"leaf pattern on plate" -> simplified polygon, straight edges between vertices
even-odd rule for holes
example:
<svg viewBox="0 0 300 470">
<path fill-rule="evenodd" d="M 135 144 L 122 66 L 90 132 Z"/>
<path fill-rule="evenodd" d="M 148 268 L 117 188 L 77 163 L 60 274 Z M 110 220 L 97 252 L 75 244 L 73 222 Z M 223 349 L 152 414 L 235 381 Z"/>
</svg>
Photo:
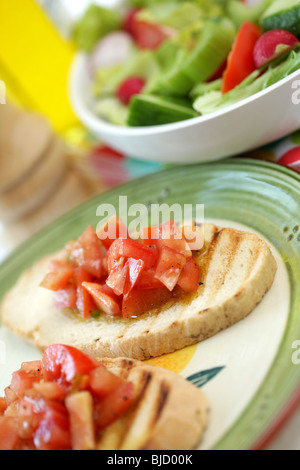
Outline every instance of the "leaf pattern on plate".
<svg viewBox="0 0 300 470">
<path fill-rule="evenodd" d="M 196 373 L 188 377 L 187 380 L 188 380 L 200 389 L 202 387 L 211 380 L 225 368 L 225 366 L 221 366 L 223 367 L 218 367 Z"/>
</svg>

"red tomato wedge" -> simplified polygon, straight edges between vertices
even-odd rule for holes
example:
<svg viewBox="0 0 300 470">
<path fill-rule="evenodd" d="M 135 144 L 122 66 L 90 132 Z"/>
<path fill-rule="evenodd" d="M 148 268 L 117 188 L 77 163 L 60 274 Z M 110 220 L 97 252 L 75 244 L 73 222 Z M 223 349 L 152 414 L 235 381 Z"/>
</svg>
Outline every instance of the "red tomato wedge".
<svg viewBox="0 0 300 470">
<path fill-rule="evenodd" d="M 179 279 L 182 270 L 186 263 L 186 259 L 184 255 L 172 249 L 167 246 L 163 246 L 160 252 L 155 274 L 156 279 L 163 283 L 171 292 L 176 285 Z"/>
<path fill-rule="evenodd" d="M 100 284 L 84 282 L 82 287 L 87 290 L 92 297 L 94 302 L 99 310 L 107 315 L 112 316 L 116 316 L 120 314 L 121 310 L 119 303 L 115 296 L 113 291 L 106 285 L 100 285 Z"/>
<path fill-rule="evenodd" d="M 256 25 L 246 20 L 242 25 L 239 30 L 231 52 L 228 57 L 226 69 L 223 76 L 222 92 L 227 93 L 239 84 L 257 68 L 254 61 L 254 49 L 256 44 L 262 33 L 261 29 Z"/>
<path fill-rule="evenodd" d="M 78 375 L 87 374 L 92 370 L 97 367 L 97 361 L 91 358 L 77 349 L 70 346 L 57 344 L 49 346 L 45 351 L 43 357 L 42 368 L 43 376 L 45 381 L 55 381 L 71 383 L 74 378 Z"/>
<path fill-rule="evenodd" d="M 5 416 L 0 416 L 0 450 L 15 450 L 17 447 L 19 437 L 18 435 L 19 431 L 18 422 L 13 418 Z"/>
<path fill-rule="evenodd" d="M 198 265 L 192 257 L 187 259 L 185 264 L 180 274 L 177 284 L 182 288 L 185 293 L 190 293 L 195 292 L 198 290 L 201 279 L 201 274 L 200 269 Z"/>
<path fill-rule="evenodd" d="M 122 314 L 124 318 L 131 318 L 136 317 L 144 313 L 147 313 L 154 309 L 161 307 L 168 301 L 174 297 L 174 293 L 172 292 L 164 286 L 159 288 L 145 289 L 145 290 L 136 288 L 131 291 L 129 295 L 124 296 L 122 306 Z"/>
<path fill-rule="evenodd" d="M 62 260 L 58 260 L 51 263 L 50 271 L 45 277 L 40 285 L 45 288 L 54 291 L 58 291 L 66 287 L 73 276 L 73 265 L 66 261 Z"/>
<path fill-rule="evenodd" d="M 100 279 L 102 275 L 102 254 L 99 240 L 93 227 L 89 226 L 86 230 L 81 236 L 74 244 L 70 254 L 70 258 L 71 262 L 85 269 L 85 271 L 94 276 Z"/>
<path fill-rule="evenodd" d="M 125 239 L 119 238 L 113 242 L 108 252 L 107 257 L 108 267 L 109 273 L 113 268 L 115 263 L 118 262 L 121 257 L 128 258 L 132 258 L 138 260 L 142 260 L 144 263 L 144 269 L 148 269 L 152 268 L 154 264 L 156 259 L 156 255 L 155 251 L 148 247 L 141 244 L 136 241 L 129 239 Z"/>
<path fill-rule="evenodd" d="M 142 234 L 142 239 L 144 244 L 149 246 L 156 246 L 160 250 L 164 245 L 183 254 L 184 256 L 188 257 L 192 255 L 191 250 L 183 235 L 182 231 L 176 224 L 174 220 L 164 223 L 159 226 L 149 227 L 143 229 Z"/>
<path fill-rule="evenodd" d="M 100 405 L 96 411 L 96 421 L 97 425 L 101 428 L 105 428 L 121 416 L 127 410 L 131 403 L 134 393 L 134 388 L 132 382 L 125 382 L 117 388 L 107 397 L 103 399 L 100 403 Z"/>
<path fill-rule="evenodd" d="M 126 227 L 123 223 L 117 216 L 113 216 L 104 224 L 96 230 L 97 235 L 106 249 L 109 249 L 112 243 L 118 238 L 130 238 Z"/>
<path fill-rule="evenodd" d="M 254 60 L 256 68 L 259 68 L 267 64 L 274 59 L 278 57 L 284 53 L 296 47 L 300 43 L 297 37 L 288 31 L 284 30 L 276 29 L 278 30 L 272 30 L 265 33 L 259 38 L 255 45 L 254 50 Z"/>
<path fill-rule="evenodd" d="M 155 278 L 155 268 L 152 268 L 152 269 L 145 271 L 142 272 L 139 280 L 137 284 L 137 288 L 142 290 L 143 289 L 153 289 L 161 287 L 163 287 L 163 284 L 159 280 Z"/>
<path fill-rule="evenodd" d="M 69 284 L 68 286 L 63 289 L 54 292 L 54 304 L 55 308 L 59 309 L 63 309 L 72 308 L 76 307 L 77 299 L 77 289 L 75 285 L 73 284 Z"/>
<path fill-rule="evenodd" d="M 111 394 L 115 390 L 123 384 L 123 380 L 119 377 L 112 373 L 107 369 L 102 366 L 91 371 L 89 375 L 90 382 L 90 386 L 95 394 L 100 398 L 103 398 Z"/>
<path fill-rule="evenodd" d="M 79 267 L 74 270 L 74 277 L 77 290 L 77 296 L 76 305 L 78 310 L 83 319 L 89 318 L 91 314 L 95 309 L 95 304 L 92 297 L 88 291 L 83 287 L 83 282 L 93 282 L 94 278 L 82 267 Z"/>
<path fill-rule="evenodd" d="M 16 393 L 18 397 L 20 397 L 24 396 L 25 392 L 31 388 L 32 388 L 34 383 L 39 381 L 40 377 L 39 373 L 30 372 L 25 370 L 19 369 L 21 370 L 13 372 L 12 376 L 11 389 Z"/>
</svg>

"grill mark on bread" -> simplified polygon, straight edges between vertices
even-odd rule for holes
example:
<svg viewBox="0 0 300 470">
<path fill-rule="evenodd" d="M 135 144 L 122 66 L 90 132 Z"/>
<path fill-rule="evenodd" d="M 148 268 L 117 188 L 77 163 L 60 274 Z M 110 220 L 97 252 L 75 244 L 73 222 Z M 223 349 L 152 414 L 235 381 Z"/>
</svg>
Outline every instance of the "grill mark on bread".
<svg viewBox="0 0 300 470">
<path fill-rule="evenodd" d="M 155 424 L 159 419 L 167 402 L 167 401 L 170 391 L 169 385 L 164 381 L 160 382 L 160 386 L 157 397 L 156 406 L 156 411 L 154 414 L 153 420 L 153 424 Z"/>
</svg>

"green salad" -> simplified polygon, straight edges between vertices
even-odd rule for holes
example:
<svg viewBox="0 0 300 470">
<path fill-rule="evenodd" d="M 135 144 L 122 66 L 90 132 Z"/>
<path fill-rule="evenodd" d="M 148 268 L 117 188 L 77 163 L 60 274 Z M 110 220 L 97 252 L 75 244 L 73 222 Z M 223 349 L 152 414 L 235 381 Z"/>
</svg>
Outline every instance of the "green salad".
<svg viewBox="0 0 300 470">
<path fill-rule="evenodd" d="M 94 5 L 89 7 L 74 28 L 74 38 L 78 48 L 87 54 L 87 69 L 92 81 L 93 111 L 101 118 L 115 125 L 135 127 L 161 125 L 185 120 L 208 114 L 238 102 L 281 80 L 300 68 L 300 0 L 262 0 L 253 8 L 241 0 L 128 0 L 114 10 Z"/>
</svg>

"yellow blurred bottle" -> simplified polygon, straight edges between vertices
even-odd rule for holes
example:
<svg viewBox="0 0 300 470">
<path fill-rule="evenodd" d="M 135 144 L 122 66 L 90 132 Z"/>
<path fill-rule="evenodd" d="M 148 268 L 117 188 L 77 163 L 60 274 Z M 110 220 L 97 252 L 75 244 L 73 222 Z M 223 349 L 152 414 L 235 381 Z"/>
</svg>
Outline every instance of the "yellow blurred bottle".
<svg viewBox="0 0 300 470">
<path fill-rule="evenodd" d="M 75 50 L 73 43 L 62 37 L 40 6 L 33 0 L 0 0 L 0 78 L 6 85 L 7 98 L 26 108 L 43 114 L 50 122 L 57 132 L 63 134 L 77 121 L 70 106 L 68 95 L 68 78 L 70 66 L 74 56 Z"/>
</svg>

